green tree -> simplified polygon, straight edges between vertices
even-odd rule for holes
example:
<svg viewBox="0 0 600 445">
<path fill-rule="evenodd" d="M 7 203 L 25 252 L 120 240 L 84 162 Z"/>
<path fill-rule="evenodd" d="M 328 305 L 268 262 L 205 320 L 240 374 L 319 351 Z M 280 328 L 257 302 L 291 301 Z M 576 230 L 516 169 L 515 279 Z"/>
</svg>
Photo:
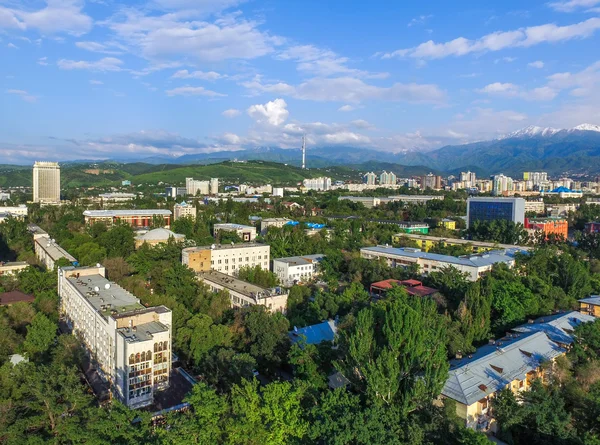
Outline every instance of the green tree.
<svg viewBox="0 0 600 445">
<path fill-rule="evenodd" d="M 32 356 L 42 354 L 48 351 L 56 339 L 58 326 L 45 315 L 41 313 L 37 313 L 31 323 L 27 330 L 27 334 L 23 345 L 23 349 Z"/>
</svg>

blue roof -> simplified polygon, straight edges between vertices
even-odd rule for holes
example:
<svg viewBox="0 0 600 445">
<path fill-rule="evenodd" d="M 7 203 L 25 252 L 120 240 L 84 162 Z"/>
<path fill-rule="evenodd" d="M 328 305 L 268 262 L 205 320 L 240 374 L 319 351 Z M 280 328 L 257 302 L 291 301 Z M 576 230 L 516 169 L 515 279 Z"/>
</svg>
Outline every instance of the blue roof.
<svg viewBox="0 0 600 445">
<path fill-rule="evenodd" d="M 563 186 L 559 186 L 561 187 L 558 187 L 551 191 L 554 193 L 569 193 L 573 191 Z"/>
<path fill-rule="evenodd" d="M 526 324 L 516 327 L 514 331 L 523 333 L 532 332 L 545 332 L 551 340 L 560 344 L 566 345 L 574 343 L 573 332 L 577 326 L 583 323 L 591 322 L 595 321 L 595 317 L 575 311 L 563 313 L 538 318 L 531 323 Z"/>
<path fill-rule="evenodd" d="M 307 344 L 319 344 L 322 342 L 333 342 L 337 331 L 337 327 L 334 320 L 329 320 L 318 324 L 307 326 L 303 328 L 296 328 L 288 333 L 291 341 L 295 343 L 301 339 L 305 335 Z"/>
</svg>

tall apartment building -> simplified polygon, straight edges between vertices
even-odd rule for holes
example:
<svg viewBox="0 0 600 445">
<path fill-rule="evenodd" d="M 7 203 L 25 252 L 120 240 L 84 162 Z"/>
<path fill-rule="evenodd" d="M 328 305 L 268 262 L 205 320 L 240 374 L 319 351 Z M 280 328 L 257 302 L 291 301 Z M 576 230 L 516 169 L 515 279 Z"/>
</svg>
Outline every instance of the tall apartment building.
<svg viewBox="0 0 600 445">
<path fill-rule="evenodd" d="M 326 191 L 331 189 L 331 178 L 327 177 L 321 177 L 317 178 L 304 179 L 303 183 L 304 187 L 309 190 L 322 191 Z"/>
<path fill-rule="evenodd" d="M 375 185 L 376 183 L 377 177 L 375 173 L 373 172 L 367 172 L 363 177 L 363 182 L 368 185 Z"/>
<path fill-rule="evenodd" d="M 209 184 L 209 190 L 210 194 L 215 195 L 217 195 L 219 192 L 219 182 L 218 178 L 211 178 Z"/>
<path fill-rule="evenodd" d="M 495 175 L 491 177 L 493 185 L 492 188 L 492 194 L 497 196 L 502 194 L 507 191 L 513 191 L 513 178 L 500 174 L 498 175 Z"/>
<path fill-rule="evenodd" d="M 442 177 L 437 175 L 432 175 L 434 174 L 430 173 L 421 177 L 421 188 L 424 190 L 429 189 L 440 190 L 442 187 Z"/>
<path fill-rule="evenodd" d="M 195 220 L 196 216 L 196 207 L 191 204 L 187 203 L 184 201 L 179 204 L 174 205 L 173 215 L 173 219 L 176 220 L 185 217 L 189 217 Z"/>
<path fill-rule="evenodd" d="M 379 183 L 382 185 L 394 185 L 397 183 L 397 179 L 396 175 L 392 172 L 389 172 L 383 171 L 380 176 L 379 179 Z"/>
<path fill-rule="evenodd" d="M 544 183 L 548 183 L 548 176 L 547 172 L 524 172 L 523 175 L 523 180 L 526 181 L 531 181 L 533 186 L 538 186 Z"/>
<path fill-rule="evenodd" d="M 270 246 L 258 243 L 246 243 L 242 244 L 228 244 L 185 248 L 182 252 L 182 263 L 197 272 L 205 272 L 211 270 L 215 270 L 230 275 L 236 275 L 238 271 L 241 267 L 253 267 L 258 266 L 264 270 L 269 270 L 270 254 Z"/>
<path fill-rule="evenodd" d="M 138 408 L 153 404 L 155 392 L 168 387 L 171 364 L 172 315 L 170 310 L 164 306 L 146 308 L 141 304 L 139 299 L 121 287 L 105 278 L 105 268 L 98 265 L 94 267 L 66 267 L 59 270 L 58 292 L 60 299 L 60 315 L 73 331 L 82 341 L 101 377 L 110 383 L 113 395 L 130 408 Z"/>
<path fill-rule="evenodd" d="M 466 172 L 461 172 L 460 175 L 460 181 L 463 182 L 466 188 L 474 187 L 477 181 L 476 174 L 476 173 L 468 171 Z"/>
<path fill-rule="evenodd" d="M 211 178 L 210 181 L 206 180 L 195 180 L 192 178 L 186 178 L 186 191 L 188 195 L 196 196 L 197 194 L 204 195 L 212 194 L 214 195 L 218 194 L 219 182 L 218 178 Z"/>
<path fill-rule="evenodd" d="M 469 227 L 476 221 L 480 221 L 507 220 L 523 224 L 525 215 L 525 200 L 522 198 L 498 198 L 472 197 L 467 199 L 467 227 Z"/>
<path fill-rule="evenodd" d="M 33 168 L 33 201 L 36 203 L 60 203 L 60 167 L 58 163 L 54 162 L 45 162 L 35 161 Z"/>
</svg>

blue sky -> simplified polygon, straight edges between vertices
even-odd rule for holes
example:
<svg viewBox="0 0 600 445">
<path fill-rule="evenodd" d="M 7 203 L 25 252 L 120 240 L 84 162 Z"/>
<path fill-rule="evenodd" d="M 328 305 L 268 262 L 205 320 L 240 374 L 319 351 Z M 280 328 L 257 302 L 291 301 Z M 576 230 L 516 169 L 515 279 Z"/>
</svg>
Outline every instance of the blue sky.
<svg viewBox="0 0 600 445">
<path fill-rule="evenodd" d="M 268 146 L 296 148 L 305 132 L 309 146 L 338 145 L 364 147 L 387 151 L 420 150 L 490 138 L 530 125 L 564 128 L 584 123 L 600 124 L 600 95 L 596 87 L 600 81 L 600 0 L 507 1 L 391 1 L 369 2 L 329 1 L 150 0 L 146 1 L 78 0 L 0 0 L 0 151 L 3 163 L 48 159 L 57 160 L 168 155 Z"/>
</svg>

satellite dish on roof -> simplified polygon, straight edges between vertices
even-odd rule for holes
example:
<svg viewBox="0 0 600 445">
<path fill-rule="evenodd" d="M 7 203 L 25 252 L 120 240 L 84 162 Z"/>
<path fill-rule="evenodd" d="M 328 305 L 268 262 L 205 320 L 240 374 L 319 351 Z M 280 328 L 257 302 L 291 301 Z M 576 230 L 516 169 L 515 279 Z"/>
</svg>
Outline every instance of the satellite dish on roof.
<svg viewBox="0 0 600 445">
<path fill-rule="evenodd" d="M 98 267 L 102 267 L 100 263 L 98 263 L 97 262 L 96 267 L 100 268 Z"/>
<path fill-rule="evenodd" d="M 95 286 L 94 289 L 94 291 L 98 292 L 100 290 L 98 286 Z"/>
<path fill-rule="evenodd" d="M 216 244 L 212 244 L 211 246 L 211 250 L 214 250 L 216 246 L 214 245 Z"/>
<path fill-rule="evenodd" d="M 104 286 L 104 287 L 106 290 L 110 289 L 111 286 L 110 283 L 106 283 Z"/>
</svg>

